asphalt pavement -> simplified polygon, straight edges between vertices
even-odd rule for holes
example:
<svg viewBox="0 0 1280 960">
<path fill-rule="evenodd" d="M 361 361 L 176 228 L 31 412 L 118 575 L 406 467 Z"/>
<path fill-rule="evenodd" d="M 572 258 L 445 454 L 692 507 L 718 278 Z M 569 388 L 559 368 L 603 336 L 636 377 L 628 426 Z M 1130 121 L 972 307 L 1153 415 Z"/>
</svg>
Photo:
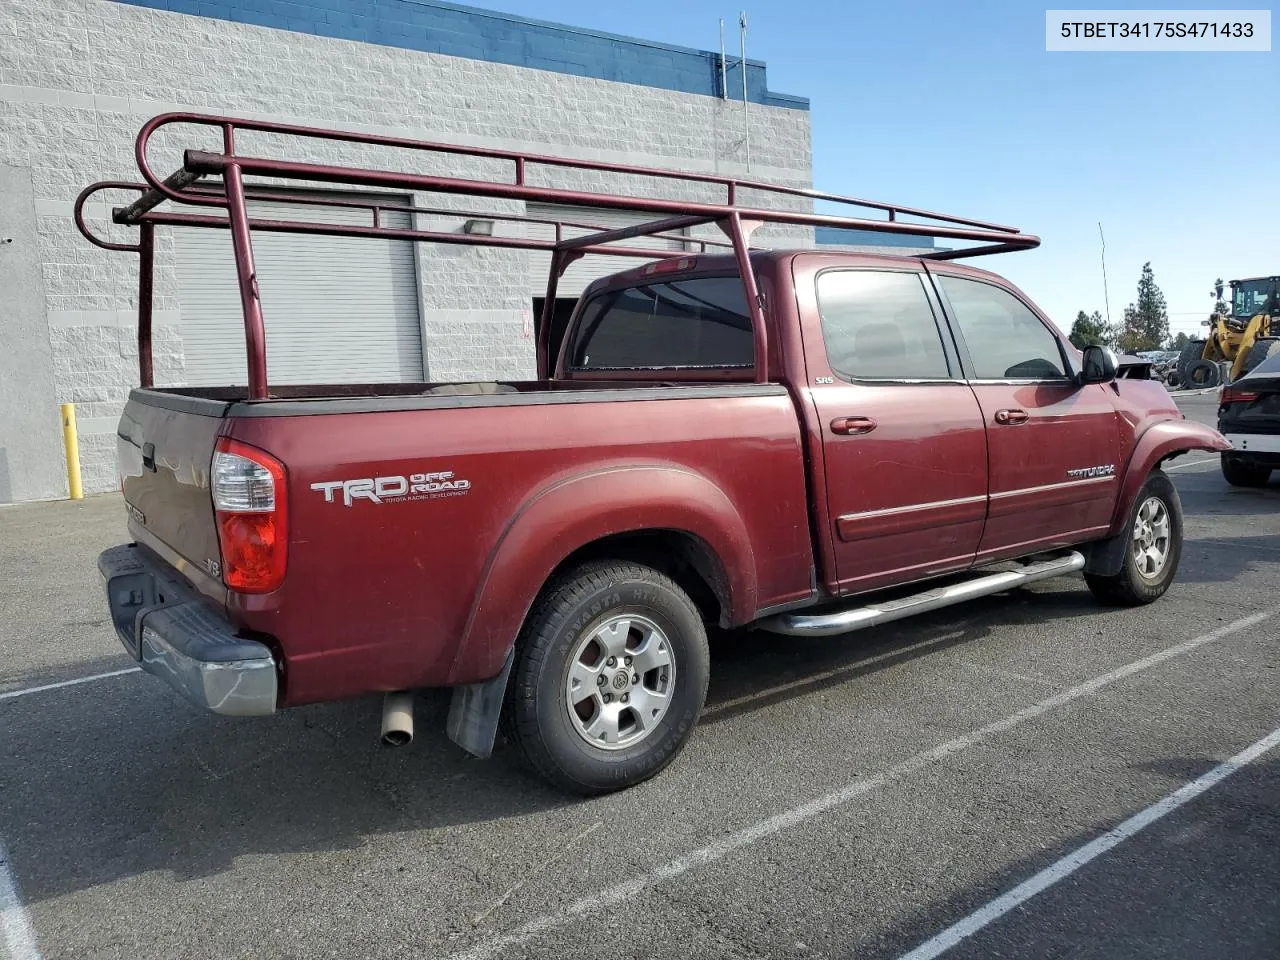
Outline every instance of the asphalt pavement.
<svg viewBox="0 0 1280 960">
<path fill-rule="evenodd" d="M 520 768 L 502 745 L 488 762 L 470 759 L 444 738 L 445 695 L 420 696 L 416 741 L 400 750 L 379 747 L 377 698 L 302 708 L 257 720 L 226 720 L 198 713 L 131 665 L 109 628 L 94 561 L 99 550 L 126 539 L 119 497 L 0 508 L 0 848 L 0 957 L 182 957 L 893 958 L 934 954 L 958 958 L 1280 958 L 1280 747 L 1263 749 L 1280 721 L 1280 480 L 1263 491 L 1228 488 L 1213 456 L 1191 453 L 1171 469 L 1187 512 L 1186 545 L 1176 586 L 1154 606 L 1118 611 L 1099 607 L 1077 577 L 1055 580 L 846 638 L 811 642 L 746 632 L 715 636 L 708 711 L 682 756 L 655 781 L 589 802 L 560 794 Z M 1183 398 L 1187 415 L 1212 423 L 1215 396 Z M 1010 894 L 1044 884 L 1007 910 Z M 1221 767 L 1256 744 L 1261 755 Z"/>
</svg>

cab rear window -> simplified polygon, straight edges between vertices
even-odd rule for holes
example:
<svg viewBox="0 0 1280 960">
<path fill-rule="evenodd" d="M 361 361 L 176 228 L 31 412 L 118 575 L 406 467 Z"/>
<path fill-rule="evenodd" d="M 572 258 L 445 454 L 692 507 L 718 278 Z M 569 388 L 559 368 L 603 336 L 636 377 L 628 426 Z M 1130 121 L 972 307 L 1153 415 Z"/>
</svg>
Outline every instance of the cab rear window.
<svg viewBox="0 0 1280 960">
<path fill-rule="evenodd" d="M 568 368 L 577 371 L 751 368 L 754 361 L 754 339 L 742 281 L 737 275 L 666 281 L 603 292 L 584 306 L 568 355 Z"/>
</svg>

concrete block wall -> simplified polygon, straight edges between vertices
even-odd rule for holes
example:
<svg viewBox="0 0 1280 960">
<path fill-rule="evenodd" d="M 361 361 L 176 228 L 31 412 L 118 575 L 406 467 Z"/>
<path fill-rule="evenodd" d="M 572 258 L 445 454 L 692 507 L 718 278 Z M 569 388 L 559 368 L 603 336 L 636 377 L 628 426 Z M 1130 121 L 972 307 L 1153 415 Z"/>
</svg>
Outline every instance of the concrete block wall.
<svg viewBox="0 0 1280 960">
<path fill-rule="evenodd" d="M 55 400 L 78 402 L 86 490 L 115 487 L 114 430 L 127 389 L 136 383 L 136 259 L 100 250 L 81 238 L 71 222 L 72 204 L 81 187 L 100 179 L 138 180 L 131 151 L 138 128 L 149 117 L 168 110 L 193 110 L 686 170 L 745 175 L 741 102 L 721 101 L 709 86 L 690 93 L 661 75 L 651 84 L 602 77 L 508 64 L 495 54 L 480 60 L 409 48 L 412 37 L 387 34 L 382 43 L 342 39 L 321 30 L 286 29 L 107 0 L 0 0 L 0 149 L 8 164 L 31 171 L 46 311 L 42 318 L 52 353 Z M 527 258 L 522 252 L 420 245 L 418 257 L 425 358 L 431 379 L 526 377 L 534 372 Z M 751 177 L 807 186 L 811 175 L 809 118 L 802 101 L 772 107 L 763 93 L 751 106 Z M 510 175 L 508 165 L 381 150 L 245 137 L 242 150 L 269 149 L 299 159 L 468 175 Z M 155 367 L 158 384 L 182 384 L 184 357 L 171 239 L 162 229 L 157 236 Z M 671 185 L 579 175 L 556 175 L 556 185 L 673 195 Z M 152 157 L 162 174 L 176 168 L 183 146 L 214 146 L 189 127 L 181 135 L 157 137 Z M 128 241 L 130 233 L 108 223 L 109 205 L 128 199 L 123 193 L 88 208 L 89 222 L 101 233 Z M 375 9 L 424 8 L 454 18 L 468 11 L 448 5 L 390 0 Z M 477 206 L 475 200 L 419 195 L 418 203 L 454 209 Z M 666 50 L 622 38 L 605 38 L 619 58 L 617 44 Z M 812 232 L 790 231 L 796 243 L 810 243 Z M 688 194 L 702 200 L 719 196 L 713 188 Z M 520 21 L 506 18 L 502 30 L 516 30 Z M 461 219 L 445 218 L 449 229 L 461 229 Z M 505 212 L 523 212 L 523 204 L 506 204 Z M 238 4 L 234 16 L 251 19 Z M 651 54 L 632 51 L 636 63 Z"/>
<path fill-rule="evenodd" d="M 381 0 L 376 6 L 365 0 L 122 0 L 140 6 L 230 20 L 321 36 L 401 47 L 407 49 L 691 93 L 742 99 L 741 60 L 726 55 L 723 84 L 719 53 L 613 35 L 432 0 Z M 769 91 L 765 63 L 747 58 L 747 101 L 765 105 L 807 110 L 808 99 Z"/>
</svg>

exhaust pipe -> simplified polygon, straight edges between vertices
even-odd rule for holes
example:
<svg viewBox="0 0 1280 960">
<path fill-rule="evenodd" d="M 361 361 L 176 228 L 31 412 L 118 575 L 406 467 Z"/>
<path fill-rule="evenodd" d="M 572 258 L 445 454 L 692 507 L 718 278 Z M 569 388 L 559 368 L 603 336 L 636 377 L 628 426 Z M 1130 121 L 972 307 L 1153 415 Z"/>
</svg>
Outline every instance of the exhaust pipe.
<svg viewBox="0 0 1280 960">
<path fill-rule="evenodd" d="M 381 741 L 386 746 L 403 746 L 412 742 L 414 730 L 413 707 L 413 694 L 409 690 L 385 694 L 384 700 L 381 729 Z"/>
</svg>

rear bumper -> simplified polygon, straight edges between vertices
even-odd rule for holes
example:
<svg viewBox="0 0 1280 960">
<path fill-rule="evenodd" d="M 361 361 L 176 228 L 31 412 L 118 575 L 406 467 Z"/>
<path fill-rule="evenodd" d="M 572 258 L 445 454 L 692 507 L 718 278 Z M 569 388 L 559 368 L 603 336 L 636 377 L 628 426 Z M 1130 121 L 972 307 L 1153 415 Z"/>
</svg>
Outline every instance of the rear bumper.
<svg viewBox="0 0 1280 960">
<path fill-rule="evenodd" d="M 1280 454 L 1280 435 L 1236 433 L 1224 433 L 1225 438 L 1231 443 L 1233 451 L 1243 453 L 1259 453 Z"/>
<path fill-rule="evenodd" d="M 236 636 L 236 628 L 174 574 L 132 543 L 108 549 L 99 556 L 98 566 L 105 583 L 112 622 L 123 645 L 145 671 L 160 678 L 193 703 L 212 712 L 229 716 L 259 716 L 275 712 L 278 693 L 277 665 L 271 651 L 264 644 Z"/>
</svg>

